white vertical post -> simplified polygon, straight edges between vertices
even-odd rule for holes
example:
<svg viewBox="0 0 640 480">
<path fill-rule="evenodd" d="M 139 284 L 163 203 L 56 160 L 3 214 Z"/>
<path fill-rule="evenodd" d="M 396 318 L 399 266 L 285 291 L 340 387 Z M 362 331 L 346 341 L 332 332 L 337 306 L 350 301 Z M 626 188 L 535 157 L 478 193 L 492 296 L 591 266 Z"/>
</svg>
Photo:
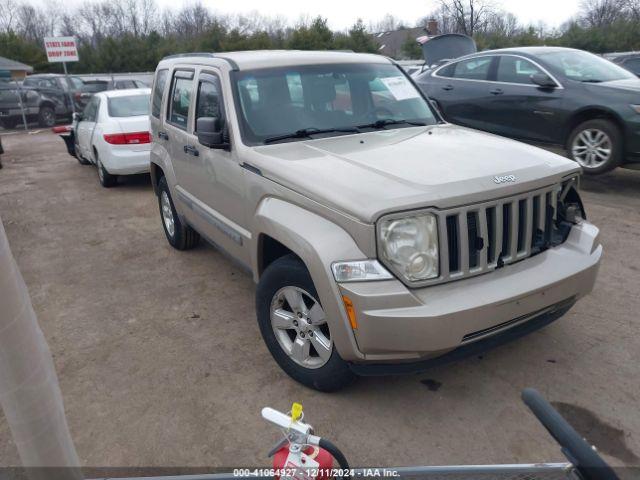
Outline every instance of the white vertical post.
<svg viewBox="0 0 640 480">
<path fill-rule="evenodd" d="M 70 83 L 67 69 L 66 62 L 62 62 L 65 76 L 65 80 L 67 84 L 67 88 L 70 88 L 71 83 Z M 72 113 L 75 113 L 75 106 L 73 97 L 69 91 L 67 90 L 68 95 L 71 105 Z"/>
<path fill-rule="evenodd" d="M 17 80 L 14 80 L 17 90 L 17 94 L 22 115 L 23 123 L 25 131 L 28 131 L 28 126 L 25 112 L 24 107 L 22 100 L 22 92 L 21 87 Z"/>
</svg>

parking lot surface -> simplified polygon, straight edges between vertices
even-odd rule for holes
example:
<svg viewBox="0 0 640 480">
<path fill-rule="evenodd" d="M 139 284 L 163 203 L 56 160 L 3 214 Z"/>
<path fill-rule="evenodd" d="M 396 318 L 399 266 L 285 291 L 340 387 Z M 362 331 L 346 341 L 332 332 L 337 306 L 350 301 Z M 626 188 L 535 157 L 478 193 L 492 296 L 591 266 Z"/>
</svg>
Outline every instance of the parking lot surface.
<svg viewBox="0 0 640 480">
<path fill-rule="evenodd" d="M 39 320 L 54 356 L 71 431 L 84 466 L 269 466 L 266 454 L 281 434 L 261 420 L 260 411 L 264 405 L 287 411 L 293 401 L 303 402 L 307 420 L 323 435 L 341 447 L 353 465 L 473 464 L 564 461 L 558 447 L 519 400 L 520 391 L 529 385 L 538 389 L 615 465 L 640 465 L 640 294 L 640 172 L 619 169 L 602 177 L 583 179 L 583 197 L 589 218 L 600 228 L 605 251 L 596 289 L 559 321 L 534 334 L 479 356 L 412 376 L 362 379 L 339 393 L 325 394 L 306 389 L 288 378 L 273 361 L 260 336 L 254 313 L 254 286 L 251 277 L 213 247 L 203 244 L 191 252 L 179 252 L 168 246 L 162 230 L 156 201 L 147 176 L 129 177 L 112 190 L 100 187 L 94 166 L 82 166 L 66 153 L 62 140 L 49 133 L 3 135 L 4 169 L 0 170 L 0 211 L 14 255 L 28 285 Z M 4 418 L 0 416 L 0 465 L 20 465 Z"/>
</svg>

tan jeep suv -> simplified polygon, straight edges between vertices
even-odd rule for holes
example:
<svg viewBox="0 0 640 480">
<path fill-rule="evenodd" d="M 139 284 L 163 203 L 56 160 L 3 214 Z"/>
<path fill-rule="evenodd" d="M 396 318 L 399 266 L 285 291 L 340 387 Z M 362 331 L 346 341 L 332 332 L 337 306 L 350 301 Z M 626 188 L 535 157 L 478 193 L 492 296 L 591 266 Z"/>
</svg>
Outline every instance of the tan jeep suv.
<svg viewBox="0 0 640 480">
<path fill-rule="evenodd" d="M 593 288 L 602 251 L 596 227 L 587 222 L 577 188 L 580 169 L 574 162 L 532 146 L 445 123 L 407 75 L 389 59 L 380 56 L 342 52 L 258 51 L 217 54 L 178 55 L 163 59 L 156 69 L 152 98 L 152 178 L 168 243 L 181 251 L 194 247 L 202 236 L 248 269 L 257 283 L 256 308 L 258 324 L 267 346 L 280 367 L 297 381 L 320 390 L 336 390 L 356 376 L 412 372 L 490 347 L 545 325 L 558 318 Z"/>
</svg>

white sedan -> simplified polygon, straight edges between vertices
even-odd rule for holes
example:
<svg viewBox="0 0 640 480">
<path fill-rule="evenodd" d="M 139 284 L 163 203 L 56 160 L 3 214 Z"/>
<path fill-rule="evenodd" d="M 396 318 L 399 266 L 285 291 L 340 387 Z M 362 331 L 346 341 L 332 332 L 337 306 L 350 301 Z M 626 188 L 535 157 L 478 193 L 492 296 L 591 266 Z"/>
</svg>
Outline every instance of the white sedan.
<svg viewBox="0 0 640 480">
<path fill-rule="evenodd" d="M 150 162 L 150 135 L 149 128 L 150 88 L 138 89 L 117 90 L 95 93 L 81 114 L 77 115 L 74 127 L 75 155 L 82 164 L 92 163 L 97 167 L 99 180 L 102 186 L 109 187 L 116 185 L 118 175 L 129 175 L 149 172 Z"/>
</svg>

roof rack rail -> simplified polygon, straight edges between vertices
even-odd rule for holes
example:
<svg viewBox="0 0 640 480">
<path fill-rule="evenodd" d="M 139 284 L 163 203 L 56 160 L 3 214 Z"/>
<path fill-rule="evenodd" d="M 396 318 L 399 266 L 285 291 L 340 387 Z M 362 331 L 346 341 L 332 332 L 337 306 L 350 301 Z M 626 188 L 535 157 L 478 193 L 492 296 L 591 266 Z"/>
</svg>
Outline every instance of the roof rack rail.
<svg viewBox="0 0 640 480">
<path fill-rule="evenodd" d="M 193 52 L 189 53 L 182 53 L 169 55 L 162 58 L 162 60 L 169 59 L 193 57 L 218 58 L 227 61 L 233 70 L 238 71 L 239 68 L 236 62 L 229 58 L 215 53 L 209 52 Z"/>
</svg>

